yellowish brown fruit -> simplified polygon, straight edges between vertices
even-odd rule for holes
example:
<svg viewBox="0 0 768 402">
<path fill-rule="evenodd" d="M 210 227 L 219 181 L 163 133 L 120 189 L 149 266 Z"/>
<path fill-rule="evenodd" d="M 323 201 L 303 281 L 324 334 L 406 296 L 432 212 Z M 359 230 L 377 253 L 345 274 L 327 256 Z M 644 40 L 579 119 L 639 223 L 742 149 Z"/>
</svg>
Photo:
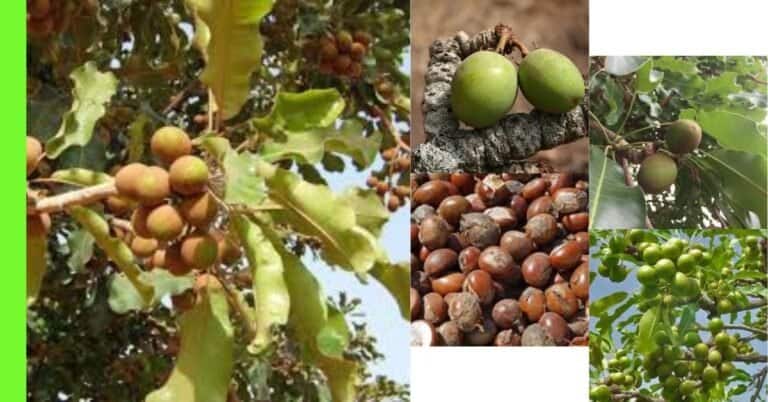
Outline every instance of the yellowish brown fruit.
<svg viewBox="0 0 768 402">
<path fill-rule="evenodd" d="M 182 260 L 185 264 L 194 268 L 203 269 L 207 268 L 214 264 L 218 256 L 218 245 L 215 239 L 210 235 L 206 233 L 195 233 L 185 237 L 181 243 L 181 256 Z"/>
<path fill-rule="evenodd" d="M 189 224 L 198 228 L 206 228 L 215 218 L 218 211 L 218 204 L 213 196 L 210 193 L 206 192 L 199 195 L 191 196 L 184 199 L 179 206 L 180 211 L 183 217 Z"/>
<path fill-rule="evenodd" d="M 177 127 L 169 126 L 165 126 L 157 130 L 153 135 L 150 142 L 150 147 L 153 155 L 165 164 L 170 164 L 180 157 L 191 154 L 192 150 L 192 143 L 187 133 Z"/>
<path fill-rule="evenodd" d="M 161 241 L 171 241 L 177 238 L 182 232 L 184 228 L 184 221 L 178 209 L 171 205 L 166 204 L 154 208 L 148 215 L 146 221 L 146 227 L 149 232 L 151 237 Z"/>
</svg>

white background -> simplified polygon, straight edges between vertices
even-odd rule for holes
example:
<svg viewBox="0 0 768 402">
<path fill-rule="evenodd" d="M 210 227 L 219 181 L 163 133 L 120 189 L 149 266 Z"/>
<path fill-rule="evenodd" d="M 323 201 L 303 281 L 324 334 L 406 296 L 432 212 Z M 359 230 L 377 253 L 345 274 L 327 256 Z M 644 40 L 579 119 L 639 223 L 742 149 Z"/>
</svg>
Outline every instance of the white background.
<svg viewBox="0 0 768 402">
<path fill-rule="evenodd" d="M 590 0 L 590 55 L 768 55 L 768 0 L 731 0 L 727 1 L 697 0 Z M 445 402 L 488 401 L 553 401 L 582 402 L 588 400 L 588 349 L 583 347 L 533 348 L 411 348 L 411 401 L 416 402 L 438 401 Z"/>
</svg>

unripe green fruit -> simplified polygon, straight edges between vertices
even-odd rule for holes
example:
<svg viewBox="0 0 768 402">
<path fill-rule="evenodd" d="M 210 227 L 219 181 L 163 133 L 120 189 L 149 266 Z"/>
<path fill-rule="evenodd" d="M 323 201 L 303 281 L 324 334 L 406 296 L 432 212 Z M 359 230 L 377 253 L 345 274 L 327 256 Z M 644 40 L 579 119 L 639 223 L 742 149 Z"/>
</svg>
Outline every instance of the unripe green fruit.
<svg viewBox="0 0 768 402">
<path fill-rule="evenodd" d="M 724 324 L 721 318 L 715 317 L 710 320 L 708 324 L 708 328 L 712 334 L 716 334 L 722 331 L 724 327 Z"/>
<path fill-rule="evenodd" d="M 699 360 L 703 360 L 707 358 L 709 351 L 709 347 L 704 343 L 700 343 L 696 345 L 695 344 L 693 351 L 694 356 Z"/>
<path fill-rule="evenodd" d="M 714 350 L 710 350 L 708 355 L 707 360 L 710 365 L 715 366 L 719 365 L 722 361 L 722 355 L 719 351 L 712 349 Z"/>
<path fill-rule="evenodd" d="M 701 361 L 696 360 L 698 361 L 694 361 L 690 362 L 690 372 L 694 374 L 701 374 L 701 373 L 705 367 L 705 364 Z"/>
<path fill-rule="evenodd" d="M 746 244 L 751 247 L 756 248 L 759 246 L 759 237 L 752 235 L 748 235 L 745 239 Z"/>
<path fill-rule="evenodd" d="M 550 113 L 565 113 L 576 107 L 581 101 L 585 93 L 584 79 L 575 64 L 566 56 L 553 50 L 543 48 L 535 50 L 527 55 L 520 64 L 519 78 L 521 89 L 525 97 L 536 109 Z"/>
<path fill-rule="evenodd" d="M 626 279 L 626 278 L 628 274 L 629 270 L 624 267 L 620 266 L 614 266 L 611 270 L 609 275 L 609 279 L 613 282 L 617 282 L 615 283 L 621 282 Z"/>
<path fill-rule="evenodd" d="M 600 264 L 598 267 L 598 272 L 601 276 L 606 277 L 610 276 L 611 271 L 611 267 L 608 267 L 610 266 L 604 264 Z"/>
<path fill-rule="evenodd" d="M 612 372 L 614 373 L 610 373 L 609 378 L 610 382 L 613 384 L 622 384 L 624 380 L 624 374 L 619 372 Z"/>
<path fill-rule="evenodd" d="M 638 181 L 643 190 L 647 193 L 652 194 L 660 193 L 666 190 L 675 182 L 678 171 L 675 161 L 667 155 L 660 153 L 656 153 L 646 158 L 645 158 L 641 164 L 638 174 Z"/>
<path fill-rule="evenodd" d="M 153 209 L 148 215 L 146 221 L 146 227 L 151 237 L 161 241 L 170 241 L 176 238 L 181 234 L 184 227 L 184 222 L 178 210 L 174 207 L 170 205 L 162 205 Z"/>
<path fill-rule="evenodd" d="M 718 373 L 717 369 L 711 366 L 706 366 L 702 373 L 702 381 L 709 384 L 713 383 L 717 380 L 718 376 L 719 373 Z"/>
<path fill-rule="evenodd" d="M 681 394 L 684 395 L 692 395 L 696 388 L 696 382 L 695 382 L 691 380 L 686 380 L 681 383 L 679 389 Z"/>
<path fill-rule="evenodd" d="M 658 366 L 656 371 L 657 373 L 660 378 L 666 378 L 670 376 L 672 374 L 673 370 L 671 363 L 665 362 Z"/>
<path fill-rule="evenodd" d="M 652 244 L 646 248 L 643 252 L 643 260 L 648 264 L 655 264 L 661 257 L 661 251 L 658 245 Z"/>
<path fill-rule="evenodd" d="M 516 68 L 510 60 L 500 54 L 489 51 L 479 51 L 472 54 L 463 61 L 456 71 L 451 84 L 451 103 L 453 112 L 457 119 L 473 127 L 482 128 L 494 125 L 509 112 L 517 97 L 517 75 Z"/>
<path fill-rule="evenodd" d="M 150 142 L 150 147 L 153 155 L 166 164 L 170 164 L 177 159 L 182 156 L 191 154 L 192 149 L 192 144 L 190 138 L 181 128 L 169 126 L 159 128 L 153 135 Z"/>
<path fill-rule="evenodd" d="M 191 195 L 200 193 L 204 191 L 208 180 L 208 168 L 204 161 L 194 156 L 187 155 L 179 158 L 170 166 L 170 183 L 173 190 L 183 195 Z"/>
<path fill-rule="evenodd" d="M 668 389 L 675 390 L 679 387 L 680 383 L 680 380 L 675 376 L 668 376 L 664 382 L 664 387 Z"/>
<path fill-rule="evenodd" d="M 633 384 L 634 384 L 634 376 L 633 376 L 630 374 L 624 374 L 623 384 L 629 386 Z"/>
<path fill-rule="evenodd" d="M 644 239 L 644 231 L 640 229 L 631 229 L 628 234 L 628 238 L 632 244 L 637 244 L 643 241 Z"/>
<path fill-rule="evenodd" d="M 687 375 L 689 371 L 689 367 L 688 363 L 684 362 L 679 362 L 675 364 L 674 373 L 679 377 L 683 377 Z"/>
<path fill-rule="evenodd" d="M 654 268 L 648 265 L 644 265 L 637 269 L 636 277 L 641 284 L 647 285 L 651 285 L 655 283 L 656 279 L 656 273 Z"/>
<path fill-rule="evenodd" d="M 597 401 L 608 401 L 611 395 L 611 392 L 608 386 L 604 385 L 599 385 L 595 387 L 590 391 L 590 399 Z"/>
<path fill-rule="evenodd" d="M 701 127 L 695 121 L 686 119 L 681 119 L 667 126 L 665 138 L 668 150 L 676 154 L 684 154 L 689 153 L 696 149 L 700 143 L 702 136 Z"/>
<path fill-rule="evenodd" d="M 672 284 L 672 289 L 673 293 L 677 296 L 688 296 L 690 287 L 689 279 L 686 275 L 681 272 L 676 272 Z"/>
<path fill-rule="evenodd" d="M 669 335 L 665 332 L 664 331 L 660 331 L 656 333 L 655 332 L 654 339 L 657 345 L 662 346 L 666 345 L 670 343 L 670 339 Z"/>
<path fill-rule="evenodd" d="M 153 206 L 161 204 L 166 198 L 170 196 L 170 186 L 168 173 L 160 167 L 153 166 L 145 169 L 143 174 L 136 179 L 135 198 L 140 204 L 148 206 Z"/>
<path fill-rule="evenodd" d="M 719 313 L 728 313 L 732 311 L 733 309 L 733 304 L 727 299 L 720 299 L 717 303 L 717 309 Z"/>
<path fill-rule="evenodd" d="M 722 331 L 718 333 L 717 334 L 714 339 L 715 344 L 719 349 L 723 350 L 729 346 L 730 344 L 730 337 L 726 332 Z"/>
<path fill-rule="evenodd" d="M 722 349 L 723 360 L 728 361 L 735 359 L 738 353 L 738 351 L 736 347 L 732 345 L 728 345 L 723 351 Z"/>
<path fill-rule="evenodd" d="M 688 252 L 679 256 L 677 260 L 677 264 L 676 264 L 678 271 L 685 273 L 691 272 L 695 266 L 695 262 L 696 258 Z"/>
<path fill-rule="evenodd" d="M 701 257 L 701 262 L 700 260 L 701 265 L 705 265 L 705 266 L 710 264 L 712 260 L 712 255 L 710 252 L 706 251 L 703 251 Z"/>
<path fill-rule="evenodd" d="M 684 337 L 684 344 L 687 346 L 692 347 L 701 342 L 701 340 L 697 332 L 688 332 Z"/>
<path fill-rule="evenodd" d="M 693 257 L 694 258 L 694 262 L 698 262 L 701 259 L 702 255 L 702 251 L 694 248 L 695 249 L 691 249 L 686 253 L 689 255 Z"/>
<path fill-rule="evenodd" d="M 735 366 L 730 362 L 723 362 L 720 366 L 719 370 L 720 376 L 720 377 L 724 379 L 730 376 L 735 370 Z"/>
<path fill-rule="evenodd" d="M 680 256 L 682 252 L 682 248 L 683 248 L 681 244 L 677 242 L 672 242 L 670 241 L 661 246 L 661 252 L 663 257 L 668 258 L 674 261 Z"/>
<path fill-rule="evenodd" d="M 655 270 L 658 277 L 669 281 L 673 279 L 676 273 L 676 269 L 673 261 L 664 257 L 663 259 L 658 260 L 654 266 Z"/>
</svg>

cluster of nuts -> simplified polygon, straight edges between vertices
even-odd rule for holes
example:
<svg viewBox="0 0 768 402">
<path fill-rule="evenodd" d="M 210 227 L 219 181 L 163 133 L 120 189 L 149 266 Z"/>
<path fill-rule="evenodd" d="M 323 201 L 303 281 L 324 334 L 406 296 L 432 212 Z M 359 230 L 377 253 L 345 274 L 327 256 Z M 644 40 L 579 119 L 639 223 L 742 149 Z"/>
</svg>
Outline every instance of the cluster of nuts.
<svg viewBox="0 0 768 402">
<path fill-rule="evenodd" d="M 406 203 L 403 201 L 409 197 L 411 191 L 409 187 L 405 185 L 390 185 L 389 181 L 393 178 L 395 174 L 399 174 L 408 172 L 410 168 L 410 154 L 398 147 L 393 147 L 382 150 L 380 153 L 385 164 L 381 172 L 383 177 L 379 177 L 372 175 L 367 179 L 366 184 L 369 188 L 375 189 L 377 193 L 382 199 L 386 199 L 386 206 L 392 213 Z"/>
<path fill-rule="evenodd" d="M 351 33 L 345 30 L 341 30 L 334 35 L 328 34 L 315 39 L 308 39 L 303 46 L 305 58 L 317 61 L 321 74 L 341 76 L 356 79 L 361 77 L 363 72 L 362 61 L 369 49 L 372 39 L 367 32 L 360 30 Z"/>
<path fill-rule="evenodd" d="M 136 257 L 143 260 L 147 266 L 165 268 L 175 275 L 184 275 L 195 269 L 204 270 L 218 262 L 229 264 L 239 260 L 240 249 L 221 232 L 211 227 L 218 214 L 217 200 L 208 190 L 209 171 L 205 162 L 197 156 L 191 155 L 192 145 L 190 138 L 183 130 L 175 127 L 164 127 L 157 130 L 151 138 L 151 150 L 156 159 L 163 166 L 149 166 L 139 163 L 131 163 L 119 169 L 114 177 L 118 195 L 108 197 L 105 201 L 107 209 L 116 216 L 130 216 L 132 233 L 122 235 Z"/>
<path fill-rule="evenodd" d="M 588 249 L 588 183 L 569 174 L 552 174 L 535 177 L 490 174 L 482 176 L 456 173 L 416 176 L 412 182 L 411 265 L 411 282 L 410 297 L 412 346 L 448 346 L 471 345 L 520 346 L 587 345 L 588 318 L 586 313 L 589 285 Z"/>
</svg>

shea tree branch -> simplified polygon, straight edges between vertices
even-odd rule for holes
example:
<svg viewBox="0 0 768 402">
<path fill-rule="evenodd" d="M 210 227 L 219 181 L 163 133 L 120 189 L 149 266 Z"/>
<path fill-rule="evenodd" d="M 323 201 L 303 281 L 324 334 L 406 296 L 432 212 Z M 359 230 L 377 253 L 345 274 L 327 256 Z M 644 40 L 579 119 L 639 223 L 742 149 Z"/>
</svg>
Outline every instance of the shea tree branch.
<svg viewBox="0 0 768 402">
<path fill-rule="evenodd" d="M 732 360 L 734 361 L 748 363 L 763 363 L 768 362 L 768 356 L 762 355 L 757 353 L 753 353 L 748 355 L 738 355 Z"/>
<path fill-rule="evenodd" d="M 724 327 L 725 329 L 740 330 L 749 332 L 768 337 L 768 332 L 764 329 L 751 327 L 743 325 L 726 324 Z"/>
<path fill-rule="evenodd" d="M 755 378 L 755 381 L 752 383 L 756 383 L 756 387 L 755 391 L 750 400 L 750 402 L 754 402 L 759 401 L 760 395 L 764 394 L 761 392 L 768 374 L 768 366 L 762 368 Z"/>
<path fill-rule="evenodd" d="M 549 114 L 534 110 L 530 113 L 509 114 L 493 126 L 481 129 L 473 129 L 462 127 L 451 111 L 450 90 L 454 73 L 464 58 L 477 51 L 496 48 L 501 37 L 493 28 L 471 37 L 461 31 L 452 39 L 437 39 L 430 47 L 430 59 L 425 78 L 426 83 L 422 108 L 424 113 L 424 129 L 428 140 L 414 149 L 414 172 L 515 172 L 538 173 L 542 168 L 528 159 L 538 151 L 551 148 L 587 136 L 586 97 L 578 107 L 564 114 Z M 508 40 L 506 47 L 518 47 L 513 40 Z"/>
<path fill-rule="evenodd" d="M 60 212 L 69 207 L 75 205 L 86 205 L 106 198 L 110 196 L 117 195 L 117 190 L 113 181 L 106 183 L 95 185 L 49 197 L 39 199 L 29 204 L 27 214 L 36 214 L 43 213 Z"/>
</svg>

